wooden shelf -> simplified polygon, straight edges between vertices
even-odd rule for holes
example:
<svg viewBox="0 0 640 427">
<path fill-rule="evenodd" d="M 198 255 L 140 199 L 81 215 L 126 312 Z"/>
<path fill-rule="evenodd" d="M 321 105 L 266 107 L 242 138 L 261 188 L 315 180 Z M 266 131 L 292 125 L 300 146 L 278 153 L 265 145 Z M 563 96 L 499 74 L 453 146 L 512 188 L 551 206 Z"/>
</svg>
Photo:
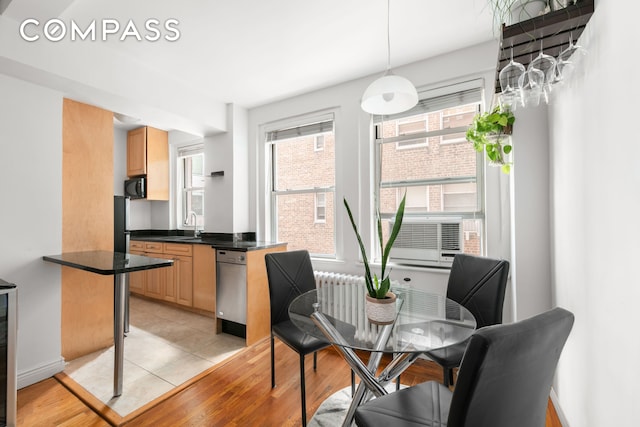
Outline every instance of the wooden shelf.
<svg viewBox="0 0 640 427">
<path fill-rule="evenodd" d="M 496 72 L 495 87 L 495 93 L 500 93 L 499 71 L 511 60 L 511 48 L 513 48 L 513 59 L 527 67 L 531 60 L 537 56 L 541 48 L 544 53 L 555 57 L 568 46 L 570 38 L 575 42 L 580 36 L 594 11 L 594 0 L 579 0 L 574 5 L 508 26 L 503 24 Z"/>
</svg>

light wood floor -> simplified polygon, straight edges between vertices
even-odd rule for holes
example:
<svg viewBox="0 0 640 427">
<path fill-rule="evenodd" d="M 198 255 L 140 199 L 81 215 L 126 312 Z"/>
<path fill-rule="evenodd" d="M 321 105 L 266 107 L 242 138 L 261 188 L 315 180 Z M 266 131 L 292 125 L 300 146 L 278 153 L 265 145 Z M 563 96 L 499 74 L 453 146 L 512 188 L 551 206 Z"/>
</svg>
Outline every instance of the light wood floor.
<svg viewBox="0 0 640 427">
<path fill-rule="evenodd" d="M 298 355 L 276 340 L 276 389 L 270 389 L 270 350 L 268 339 L 244 350 L 176 394 L 133 418 L 126 418 L 118 425 L 130 427 L 139 426 L 187 426 L 226 427 L 243 426 L 280 427 L 301 425 L 300 393 Z M 82 402 L 55 379 L 51 378 L 18 391 L 18 426 L 44 426 L 87 427 L 110 426 L 108 422 Z M 349 368 L 338 353 L 330 348 L 318 353 L 318 370 L 313 372 L 311 355 L 307 357 L 306 370 L 307 410 L 309 419 L 324 400 L 332 394 L 350 384 L 350 373 Z M 403 384 L 411 385 L 430 379 L 441 381 L 442 375 L 440 368 L 432 362 L 419 361 L 401 376 Z M 551 406 L 547 416 L 546 427 L 561 427 L 554 410 Z"/>
</svg>

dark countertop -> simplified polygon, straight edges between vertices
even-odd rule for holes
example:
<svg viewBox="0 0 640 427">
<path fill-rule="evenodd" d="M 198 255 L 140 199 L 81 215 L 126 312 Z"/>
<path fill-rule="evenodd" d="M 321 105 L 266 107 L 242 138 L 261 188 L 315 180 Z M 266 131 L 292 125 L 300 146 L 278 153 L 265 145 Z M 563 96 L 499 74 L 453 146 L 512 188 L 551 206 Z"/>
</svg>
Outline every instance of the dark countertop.
<svg viewBox="0 0 640 427">
<path fill-rule="evenodd" d="M 80 252 L 74 252 L 64 253 L 57 255 L 43 256 L 43 260 L 103 275 L 110 275 L 170 266 L 173 264 L 173 260 L 155 258 L 137 255 L 105 251 L 84 251 Z"/>
<path fill-rule="evenodd" d="M 228 250 L 249 251 L 254 250 L 265 249 L 284 245 L 287 243 L 256 241 L 249 241 L 239 240 L 235 241 L 229 240 L 223 240 L 206 237 L 200 237 L 173 235 L 140 235 L 136 234 L 131 236 L 131 240 L 140 241 L 157 241 L 171 243 L 200 244 L 210 246 L 215 249 Z"/>
</svg>

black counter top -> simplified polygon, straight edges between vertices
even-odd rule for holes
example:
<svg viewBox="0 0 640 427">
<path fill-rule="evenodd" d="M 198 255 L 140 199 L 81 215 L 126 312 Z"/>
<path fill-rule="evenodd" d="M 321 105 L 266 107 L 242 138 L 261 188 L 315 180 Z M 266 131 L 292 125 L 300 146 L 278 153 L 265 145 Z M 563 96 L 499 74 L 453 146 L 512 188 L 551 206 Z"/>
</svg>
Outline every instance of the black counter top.
<svg viewBox="0 0 640 427">
<path fill-rule="evenodd" d="M 246 251 L 265 249 L 285 245 L 285 243 L 273 242 L 236 240 L 237 241 L 219 239 L 207 237 L 200 237 L 173 235 L 143 235 L 137 234 L 131 236 L 131 240 L 140 241 L 155 241 L 171 243 L 199 244 L 211 246 L 215 249 Z"/>
<path fill-rule="evenodd" d="M 111 275 L 130 272 L 172 266 L 173 260 L 155 258 L 137 255 L 105 251 L 83 251 L 77 252 L 64 253 L 57 255 L 43 256 L 43 260 L 103 275 Z"/>
</svg>

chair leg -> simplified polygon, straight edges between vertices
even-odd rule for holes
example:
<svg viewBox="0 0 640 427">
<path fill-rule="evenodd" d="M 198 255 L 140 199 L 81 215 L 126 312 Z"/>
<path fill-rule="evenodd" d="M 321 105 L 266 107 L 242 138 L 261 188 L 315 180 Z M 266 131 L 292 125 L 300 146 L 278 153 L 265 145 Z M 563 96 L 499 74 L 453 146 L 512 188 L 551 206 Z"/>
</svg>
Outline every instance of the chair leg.
<svg viewBox="0 0 640 427">
<path fill-rule="evenodd" d="M 305 378 L 304 359 L 304 355 L 300 353 L 300 372 L 301 394 L 302 420 L 302 427 L 306 427 L 307 422 L 306 417 L 306 407 Z"/>
<path fill-rule="evenodd" d="M 355 394 L 355 374 L 353 370 L 351 370 L 351 396 L 353 397 Z"/>
<path fill-rule="evenodd" d="M 401 377 L 399 374 L 396 380 L 396 391 L 400 390 L 401 382 Z"/>
<path fill-rule="evenodd" d="M 317 366 L 317 352 L 314 352 L 313 355 L 313 367 L 314 371 L 316 370 Z"/>
<path fill-rule="evenodd" d="M 443 368 L 443 385 L 447 387 L 450 387 L 453 383 L 453 373 L 452 369 L 444 367 Z"/>
<path fill-rule="evenodd" d="M 275 386 L 275 374 L 274 355 L 274 338 L 272 334 L 271 339 L 271 380 L 272 388 L 276 387 Z"/>
</svg>

